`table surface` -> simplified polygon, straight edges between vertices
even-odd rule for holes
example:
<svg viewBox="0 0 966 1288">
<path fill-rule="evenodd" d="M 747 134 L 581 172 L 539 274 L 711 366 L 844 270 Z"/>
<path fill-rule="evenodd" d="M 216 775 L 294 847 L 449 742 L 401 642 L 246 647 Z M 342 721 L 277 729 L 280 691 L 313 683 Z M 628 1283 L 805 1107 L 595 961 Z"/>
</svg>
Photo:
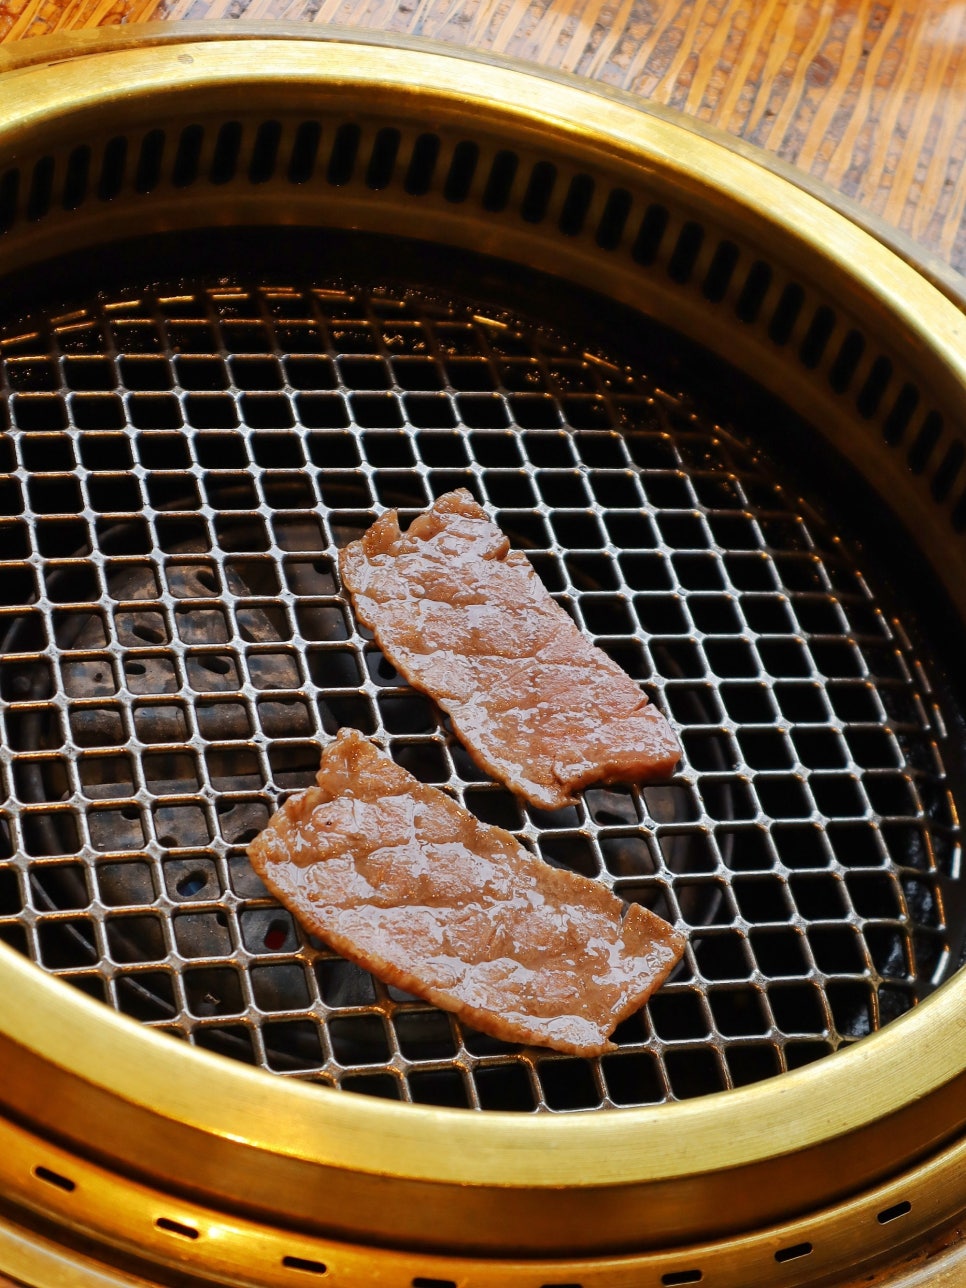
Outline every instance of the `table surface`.
<svg viewBox="0 0 966 1288">
<path fill-rule="evenodd" d="M 566 71 L 623 89 L 644 100 L 670 106 L 764 149 L 838 191 L 960 273 L 966 273 L 966 2 L 960 0 L 53 0 L 0 0 L 0 43 L 105 26 L 143 22 L 277 21 L 350 27 L 415 36 L 499 54 Z"/>
</svg>

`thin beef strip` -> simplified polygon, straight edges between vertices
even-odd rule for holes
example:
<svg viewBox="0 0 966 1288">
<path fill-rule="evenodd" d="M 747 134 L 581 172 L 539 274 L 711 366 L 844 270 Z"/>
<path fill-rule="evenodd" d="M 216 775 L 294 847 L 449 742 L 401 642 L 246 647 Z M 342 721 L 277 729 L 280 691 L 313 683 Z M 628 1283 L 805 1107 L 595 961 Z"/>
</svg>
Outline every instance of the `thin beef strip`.
<svg viewBox="0 0 966 1288">
<path fill-rule="evenodd" d="M 365 967 L 386 982 L 453 1012 L 477 1029 L 507 1041 L 545 1044 L 563 1052 L 588 1056 L 614 1049 L 607 1037 L 659 987 L 683 952 L 684 938 L 659 917 L 637 904 L 628 908 L 598 883 L 535 859 L 510 833 L 481 823 L 448 795 L 420 782 L 356 732 L 343 730 L 324 752 L 316 786 L 289 798 L 247 850 L 265 884 L 305 925 L 346 958 Z"/>
</svg>

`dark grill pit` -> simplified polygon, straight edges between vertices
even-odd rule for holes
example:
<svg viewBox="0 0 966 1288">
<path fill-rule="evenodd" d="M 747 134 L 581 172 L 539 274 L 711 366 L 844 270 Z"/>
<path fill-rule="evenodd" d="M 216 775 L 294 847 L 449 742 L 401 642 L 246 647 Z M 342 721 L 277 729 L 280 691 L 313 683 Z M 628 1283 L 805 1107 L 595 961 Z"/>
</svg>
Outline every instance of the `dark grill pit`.
<svg viewBox="0 0 966 1288">
<path fill-rule="evenodd" d="M 7 434 L 0 441 L 0 682 L 4 795 L 0 820 L 0 936 L 48 970 L 144 1022 L 265 1069 L 390 1098 L 482 1108 L 565 1111 L 682 1099 L 769 1077 L 859 1039 L 928 994 L 955 966 L 960 931 L 946 925 L 945 905 L 959 897 L 957 830 L 942 754 L 943 718 L 911 624 L 896 619 L 889 591 L 751 445 L 742 426 L 723 428 L 702 402 L 547 328 L 426 293 L 320 284 L 249 285 L 237 280 L 106 298 L 25 336 L 9 328 L 0 343 Z M 418 777 L 455 793 L 478 817 L 513 830 L 546 860 L 581 871 L 689 929 L 686 960 L 648 1008 L 619 1027 L 617 1052 L 594 1062 L 506 1046 L 343 963 L 266 896 L 244 853 L 281 798 L 313 781 L 322 741 L 346 724 L 373 736 Z M 659 703 L 679 728 L 686 755 L 672 782 L 635 789 L 591 789 L 577 806 L 550 815 L 524 806 L 474 767 L 431 702 L 405 686 L 353 618 L 338 582 L 336 552 L 391 505 L 410 516 L 450 488 L 468 487 L 527 554 L 557 600 Z"/>
</svg>

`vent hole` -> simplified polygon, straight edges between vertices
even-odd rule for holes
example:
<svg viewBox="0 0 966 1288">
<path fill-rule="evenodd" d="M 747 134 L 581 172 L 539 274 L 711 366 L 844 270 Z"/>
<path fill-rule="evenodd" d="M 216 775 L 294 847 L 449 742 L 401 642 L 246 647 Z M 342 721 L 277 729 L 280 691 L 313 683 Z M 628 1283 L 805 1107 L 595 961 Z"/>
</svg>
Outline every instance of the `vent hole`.
<svg viewBox="0 0 966 1288">
<path fill-rule="evenodd" d="M 284 945 L 288 937 L 288 924 L 280 920 L 273 920 L 266 929 L 263 940 L 264 947 L 273 952 L 279 951 Z"/>
<path fill-rule="evenodd" d="M 883 437 L 886 443 L 894 445 L 900 442 L 906 431 L 919 402 L 919 392 L 915 386 L 907 382 L 902 387 L 891 410 L 886 418 L 883 427 Z"/>
<path fill-rule="evenodd" d="M 858 330 L 852 329 L 846 335 L 829 373 L 829 383 L 834 391 L 839 394 L 844 393 L 851 383 L 866 346 L 865 338 Z"/>
<path fill-rule="evenodd" d="M 11 227 L 15 219 L 19 189 L 20 175 L 19 170 L 12 169 L 5 172 L 0 180 L 0 233 L 5 232 Z"/>
<path fill-rule="evenodd" d="M 944 501 L 953 487 L 962 466 L 966 450 L 960 442 L 956 441 L 951 444 L 934 476 L 931 487 L 932 495 L 936 501 Z"/>
<path fill-rule="evenodd" d="M 203 127 L 198 124 L 192 124 L 185 127 L 180 136 L 173 166 L 172 180 L 174 187 L 183 188 L 192 185 L 198 179 L 199 164 L 203 139 Z"/>
<path fill-rule="evenodd" d="M 361 137 L 361 129 L 356 123 L 345 123 L 337 130 L 327 170 L 327 180 L 333 186 L 339 187 L 347 184 L 352 178 Z"/>
<path fill-rule="evenodd" d="M 242 137 L 242 127 L 239 121 L 228 121 L 221 126 L 217 136 L 209 174 L 210 182 L 215 185 L 221 185 L 231 182 L 236 176 Z"/>
<path fill-rule="evenodd" d="M 27 204 L 27 219 L 35 223 L 49 213 L 51 202 L 54 174 L 54 161 L 52 157 L 46 156 L 39 159 L 34 166 Z"/>
<path fill-rule="evenodd" d="M 820 361 L 834 329 L 836 321 L 836 316 L 833 310 L 824 304 L 816 310 L 799 350 L 800 361 L 809 369 L 814 369 Z"/>
<path fill-rule="evenodd" d="M 926 417 L 914 441 L 909 450 L 908 459 L 909 466 L 913 473 L 919 474 L 924 470 L 941 434 L 943 426 L 942 418 L 938 412 L 932 411 Z"/>
<path fill-rule="evenodd" d="M 869 419 L 876 414 L 894 371 L 891 363 L 885 356 L 879 356 L 873 363 L 865 382 L 857 397 L 857 409 L 862 417 Z"/>
<path fill-rule="evenodd" d="M 632 249 L 632 256 L 637 263 L 645 266 L 653 264 L 656 258 L 669 221 L 669 214 L 665 207 L 658 205 L 650 205 L 646 211 Z"/>
<path fill-rule="evenodd" d="M 379 130 L 375 138 L 366 174 L 366 185 L 372 190 L 382 190 L 388 187 L 392 179 L 402 135 L 398 129 L 387 127 Z"/>
<path fill-rule="evenodd" d="M 572 180 L 567 193 L 560 216 L 559 225 L 561 232 L 569 236 L 578 236 L 583 229 L 588 211 L 593 198 L 595 186 L 592 178 L 586 174 L 577 174 Z"/>
<path fill-rule="evenodd" d="M 411 1288 L 457 1288 L 456 1282 L 449 1279 L 442 1279 L 420 1276 L 412 1278 L 411 1284 Z"/>
<path fill-rule="evenodd" d="M 444 199 L 452 203 L 459 203 L 465 200 L 469 192 L 477 166 L 479 155 L 479 147 L 471 141 L 461 141 L 455 147 L 443 190 Z"/>
<path fill-rule="evenodd" d="M 523 199 L 521 210 L 522 218 L 527 222 L 535 224 L 541 222 L 545 216 L 557 178 L 557 169 L 551 162 L 541 161 L 534 165 Z"/>
<path fill-rule="evenodd" d="M 72 151 L 67 162 L 62 199 L 63 208 L 70 211 L 75 210 L 83 203 L 87 196 L 91 158 L 92 154 L 89 145 L 80 145 Z"/>
<path fill-rule="evenodd" d="M 688 282 L 692 274 L 694 265 L 704 240 L 704 231 L 701 225 L 693 221 L 688 221 L 682 227 L 668 265 L 668 275 L 676 282 L 683 285 Z"/>
<path fill-rule="evenodd" d="M 327 1271 L 327 1264 L 310 1259 L 287 1255 L 282 1258 L 282 1267 L 317 1275 L 324 1275 Z"/>
<path fill-rule="evenodd" d="M 496 213 L 504 210 L 508 203 L 519 164 L 519 159 L 516 153 L 506 149 L 498 151 L 494 158 L 484 191 L 482 203 L 485 210 Z"/>
<path fill-rule="evenodd" d="M 207 885 L 207 875 L 201 871 L 192 871 L 178 881 L 176 887 L 178 894 L 184 897 L 192 897 L 201 891 Z"/>
<path fill-rule="evenodd" d="M 809 1242 L 803 1242 L 775 1252 L 775 1261 L 779 1263 L 783 1263 L 809 1255 L 813 1250 L 813 1245 Z"/>
<path fill-rule="evenodd" d="M 629 191 L 623 188 L 616 188 L 610 192 L 596 232 L 596 242 L 599 247 L 606 250 L 614 250 L 621 241 L 632 204 L 632 199 Z"/>
<path fill-rule="evenodd" d="M 76 1188 L 76 1184 L 72 1179 L 41 1165 L 34 1167 L 34 1175 L 39 1179 L 67 1193 L 73 1192 Z"/>
<path fill-rule="evenodd" d="M 106 143 L 97 189 L 99 200 L 108 201 L 118 196 L 123 184 L 127 158 L 128 142 L 124 136 L 115 136 Z"/>
<path fill-rule="evenodd" d="M 953 509 L 951 516 L 951 522 L 955 531 L 960 532 L 966 529 L 966 492 L 960 498 Z"/>
<path fill-rule="evenodd" d="M 795 283 L 790 283 L 781 293 L 768 329 L 769 338 L 778 345 L 784 345 L 790 338 L 803 306 L 805 297 L 803 288 Z"/>
<path fill-rule="evenodd" d="M 716 249 L 702 286 L 702 292 L 705 298 L 712 302 L 718 302 L 723 299 L 727 291 L 739 258 L 738 248 L 732 241 L 722 241 Z"/>
<path fill-rule="evenodd" d="M 403 186 L 411 197 L 422 197 L 428 192 L 433 181 L 433 175 L 439 155 L 439 134 L 421 134 L 413 146 L 413 153 L 409 160 L 409 168 L 406 172 L 406 181 Z"/>
<path fill-rule="evenodd" d="M 281 124 L 276 119 L 261 122 L 257 130 L 249 164 L 249 179 L 252 184 L 261 184 L 270 181 L 275 173 L 281 136 Z"/>
<path fill-rule="evenodd" d="M 320 122 L 315 121 L 303 121 L 297 128 L 289 161 L 288 179 L 291 184 L 304 184 L 311 178 L 314 170 L 322 133 Z"/>
<path fill-rule="evenodd" d="M 687 1285 L 700 1282 L 704 1276 L 700 1269 L 692 1269 L 675 1272 L 669 1272 L 662 1275 L 661 1282 L 666 1288 L 678 1288 L 682 1285 Z"/>
<path fill-rule="evenodd" d="M 148 193 L 158 186 L 161 176 L 161 169 L 165 144 L 165 133 L 160 129 L 153 129 L 146 134 L 142 141 L 135 173 L 135 188 L 140 193 Z"/>
<path fill-rule="evenodd" d="M 750 324 L 756 322 L 772 280 L 772 271 L 767 264 L 759 260 L 752 265 L 735 307 L 736 314 L 741 321 Z"/>
<path fill-rule="evenodd" d="M 199 1237 L 199 1229 L 166 1217 L 159 1217 L 155 1223 L 156 1227 L 167 1232 L 178 1236 L 184 1238 L 193 1240 Z"/>
<path fill-rule="evenodd" d="M 911 1202 L 904 1200 L 883 1210 L 877 1214 L 877 1221 L 881 1224 L 886 1224 L 907 1214 L 911 1211 Z"/>
</svg>

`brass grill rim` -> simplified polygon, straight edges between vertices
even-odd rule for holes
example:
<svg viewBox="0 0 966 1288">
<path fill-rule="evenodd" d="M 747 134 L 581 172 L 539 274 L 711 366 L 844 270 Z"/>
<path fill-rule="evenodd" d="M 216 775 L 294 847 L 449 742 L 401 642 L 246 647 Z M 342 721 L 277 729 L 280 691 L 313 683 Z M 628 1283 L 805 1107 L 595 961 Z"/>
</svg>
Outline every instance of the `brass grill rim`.
<svg viewBox="0 0 966 1288">
<path fill-rule="evenodd" d="M 212 1147 L 194 1182 L 224 1205 L 271 1212 L 283 1196 L 293 1198 L 289 1219 L 311 1226 L 315 1218 L 298 1199 L 298 1180 L 338 1176 L 348 1189 L 359 1187 L 358 1132 L 373 1133 L 364 1175 L 395 1177 L 398 1194 L 373 1237 L 392 1242 L 410 1239 L 398 1202 L 418 1211 L 422 1188 L 456 1185 L 469 1207 L 440 1227 L 440 1239 L 461 1243 L 466 1216 L 481 1193 L 510 1199 L 520 1240 L 536 1209 L 527 1185 L 555 1197 L 565 1228 L 601 1217 L 573 1257 L 627 1245 L 631 1230 L 610 1227 L 600 1188 L 650 1201 L 655 1222 L 677 1211 L 683 1196 L 705 1194 L 705 1202 L 664 1226 L 677 1239 L 695 1238 L 743 1178 L 755 1180 L 763 1221 L 822 1202 L 818 1174 L 838 1167 L 844 1189 L 860 1190 L 901 1161 L 938 1149 L 961 1129 L 966 1033 L 955 1020 L 962 1007 L 962 976 L 883 1031 L 813 1067 L 755 1087 L 655 1111 L 629 1110 L 612 1120 L 476 1118 L 439 1111 L 355 1103 L 283 1081 L 267 1100 L 263 1078 L 196 1052 L 162 1050 L 162 1040 L 129 1026 L 3 952 L 4 972 L 11 985 L 0 1001 L 0 1048 L 5 1064 L 15 1059 L 23 1081 L 3 1093 L 12 1112 L 47 1132 L 64 1133 L 86 1154 L 103 1152 L 104 1126 L 137 1126 L 142 1149 L 112 1159 L 120 1169 L 148 1171 L 176 1191 L 185 1185 L 171 1151 L 176 1139 L 192 1158 L 199 1133 Z M 807 260 L 823 263 L 823 281 L 842 285 L 852 304 L 871 301 L 908 331 L 902 362 L 919 347 L 924 375 L 944 410 L 954 405 L 964 382 L 961 317 L 935 290 L 866 236 L 807 196 L 693 136 L 675 156 L 681 140 L 670 123 L 645 120 L 620 103 L 608 105 L 592 128 L 567 125 L 601 97 L 538 82 L 495 67 L 484 75 L 486 94 L 473 99 L 473 111 L 530 140 L 536 117 L 540 130 L 566 134 L 575 151 L 599 157 L 604 139 L 618 171 L 667 168 L 669 184 L 709 211 L 723 200 L 736 224 L 746 217 L 765 248 L 797 247 Z M 468 110 L 458 60 L 332 45 L 324 68 L 295 42 L 246 42 L 247 76 L 267 90 L 291 78 L 380 89 L 449 119 Z M 241 76 L 222 61 L 233 51 L 214 42 L 191 46 L 190 74 L 171 46 L 151 51 L 128 48 L 116 55 L 139 94 L 168 93 L 175 82 L 216 96 Z M 83 91 L 90 67 L 60 77 L 57 86 L 41 70 L 18 72 L 1 146 L 28 143 L 47 113 L 79 96 L 96 117 L 98 94 Z M 959 504 L 960 468 L 947 463 L 959 426 L 944 418 L 921 453 L 941 465 L 929 476 L 910 517 L 932 530 L 936 505 L 948 515 Z M 53 227 L 25 231 L 23 259 L 46 256 L 56 238 Z M 834 385 L 818 399 L 834 427 L 849 419 Z M 62 1094 L 82 1111 L 70 1125 L 52 1121 L 48 1103 Z M 90 1050 L 88 1024 L 109 1036 L 114 1065 L 106 1077 L 102 1053 Z M 245 1192 L 225 1193 L 224 1164 L 242 1164 Z M 737 336 L 730 357 L 750 358 L 760 344 Z M 349 1238 L 361 1236 L 344 1210 L 330 1219 Z M 844 362 L 836 381 L 854 389 L 858 367 Z M 776 1209 L 775 1176 L 793 1182 Z M 509 242 L 519 254 L 536 243 L 524 233 Z M 655 284 L 653 300 L 675 299 L 680 292 Z M 455 238 L 454 223 L 443 211 L 436 226 Z M 944 571 L 955 582 L 962 559 L 958 551 Z M 561 1172 L 576 1179 L 565 1194 L 555 1191 Z M 578 254 L 570 263 L 578 277 L 592 272 Z M 240 1104 L 247 1109 L 245 1139 L 236 1133 Z M 199 1080 L 188 1097 L 182 1082 L 187 1069 Z M 605 284 L 618 299 L 628 288 L 611 279 Z M 906 1042 L 923 1055 L 910 1070 Z M 257 1179 L 246 1166 L 255 1160 L 267 1165 Z M 642 1132 L 648 1140 L 646 1160 L 635 1149 Z M 874 1145 L 860 1163 L 852 1146 Z M 782 1140 L 784 1153 L 774 1156 L 769 1136 Z M 881 463 L 880 486 L 896 467 Z M 871 1129 L 888 1121 L 889 1140 Z"/>
</svg>

